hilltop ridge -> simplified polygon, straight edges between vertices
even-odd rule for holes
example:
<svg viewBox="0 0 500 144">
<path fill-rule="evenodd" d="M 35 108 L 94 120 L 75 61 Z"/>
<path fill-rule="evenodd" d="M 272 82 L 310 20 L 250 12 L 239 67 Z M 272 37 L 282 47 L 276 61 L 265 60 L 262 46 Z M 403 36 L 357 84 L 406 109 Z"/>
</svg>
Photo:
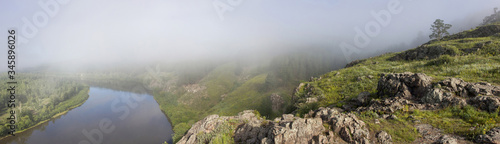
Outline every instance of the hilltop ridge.
<svg viewBox="0 0 500 144">
<path fill-rule="evenodd" d="M 500 143 L 500 73 L 500 24 L 491 24 L 445 37 L 441 41 L 433 40 L 416 48 L 397 53 L 390 53 L 371 58 L 355 61 L 349 64 L 345 68 L 333 71 L 300 84 L 294 91 L 292 99 L 295 110 L 290 114 L 286 114 L 273 120 L 267 120 L 259 115 L 258 111 L 244 111 L 237 116 L 231 117 L 221 117 L 217 115 L 211 115 L 195 124 L 178 143 L 186 143 L 197 142 L 201 143 L 220 142 L 253 143 L 474 143 Z"/>
</svg>

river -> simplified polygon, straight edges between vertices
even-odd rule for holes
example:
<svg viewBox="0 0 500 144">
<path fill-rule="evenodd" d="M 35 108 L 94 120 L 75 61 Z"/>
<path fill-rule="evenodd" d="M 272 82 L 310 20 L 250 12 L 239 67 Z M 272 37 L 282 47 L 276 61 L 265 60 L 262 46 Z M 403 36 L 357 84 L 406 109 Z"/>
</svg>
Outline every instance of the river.
<svg viewBox="0 0 500 144">
<path fill-rule="evenodd" d="M 88 100 L 80 106 L 69 111 L 65 114 L 24 132 L 0 140 L 0 143 L 19 144 L 27 143 L 28 144 L 90 144 L 101 143 L 124 144 L 128 143 L 155 144 L 160 144 L 165 141 L 172 143 L 171 135 L 173 134 L 172 127 L 164 113 L 160 110 L 159 106 L 152 96 L 148 94 L 141 94 L 96 87 L 90 87 L 89 96 Z"/>
</svg>

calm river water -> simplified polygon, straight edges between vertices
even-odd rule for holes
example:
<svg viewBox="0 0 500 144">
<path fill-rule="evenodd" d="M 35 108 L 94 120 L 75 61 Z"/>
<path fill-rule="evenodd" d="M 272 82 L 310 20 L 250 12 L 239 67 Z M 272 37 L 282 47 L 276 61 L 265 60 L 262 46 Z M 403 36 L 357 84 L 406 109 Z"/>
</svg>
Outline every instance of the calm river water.
<svg viewBox="0 0 500 144">
<path fill-rule="evenodd" d="M 171 136 L 173 133 L 171 125 L 167 118 L 161 111 L 158 104 L 150 94 L 139 94 L 96 87 L 90 87 L 89 98 L 83 105 L 67 112 L 66 114 L 38 126 L 29 130 L 1 140 L 0 143 L 4 143 L 21 144 L 25 143 L 30 144 L 92 144 L 97 143 L 110 144 L 149 144 L 151 143 L 160 144 L 166 141 L 172 144 Z"/>
</svg>

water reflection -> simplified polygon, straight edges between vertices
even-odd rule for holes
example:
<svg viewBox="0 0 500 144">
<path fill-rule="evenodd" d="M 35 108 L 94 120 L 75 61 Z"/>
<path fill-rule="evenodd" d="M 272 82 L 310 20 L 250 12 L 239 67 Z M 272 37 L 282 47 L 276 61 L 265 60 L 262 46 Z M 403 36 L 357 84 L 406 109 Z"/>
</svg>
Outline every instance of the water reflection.
<svg viewBox="0 0 500 144">
<path fill-rule="evenodd" d="M 0 141 L 0 143 L 6 143 L 21 144 L 26 143 L 41 144 L 45 143 L 49 144 L 60 143 L 84 144 L 89 143 L 161 143 L 165 141 L 171 143 L 172 127 L 165 115 L 160 110 L 158 105 L 151 95 L 145 94 L 140 94 L 95 87 L 90 87 L 89 98 L 83 105 L 70 111 L 66 114 L 27 131 L 17 134 L 13 137 L 9 137 Z"/>
</svg>

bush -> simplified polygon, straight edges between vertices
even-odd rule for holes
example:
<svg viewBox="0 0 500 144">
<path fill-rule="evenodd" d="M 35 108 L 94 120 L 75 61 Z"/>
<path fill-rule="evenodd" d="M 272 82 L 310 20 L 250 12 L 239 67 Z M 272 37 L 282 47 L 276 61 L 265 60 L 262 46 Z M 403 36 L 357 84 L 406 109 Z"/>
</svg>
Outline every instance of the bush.
<svg viewBox="0 0 500 144">
<path fill-rule="evenodd" d="M 191 126 L 186 123 L 180 123 L 176 125 L 175 125 L 173 130 L 174 132 L 173 136 L 172 137 L 174 143 L 175 143 L 180 140 L 185 133 L 189 130 Z"/>
</svg>

